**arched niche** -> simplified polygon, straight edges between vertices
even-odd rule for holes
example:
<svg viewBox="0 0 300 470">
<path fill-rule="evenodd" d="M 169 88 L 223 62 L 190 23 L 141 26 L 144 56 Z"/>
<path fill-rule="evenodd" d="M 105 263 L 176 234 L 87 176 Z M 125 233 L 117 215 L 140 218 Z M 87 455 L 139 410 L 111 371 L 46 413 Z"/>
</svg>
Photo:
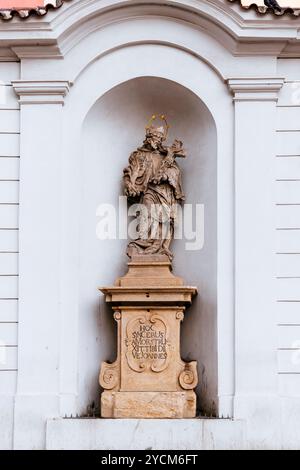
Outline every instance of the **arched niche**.
<svg viewBox="0 0 300 470">
<path fill-rule="evenodd" d="M 118 198 L 122 193 L 122 169 L 126 166 L 129 154 L 141 144 L 144 137 L 144 127 L 153 112 L 165 112 L 171 125 L 169 135 L 170 143 L 176 137 L 184 141 L 188 157 L 179 163 L 183 170 L 183 184 L 186 195 L 186 203 L 191 204 L 195 213 L 195 204 L 203 204 L 205 217 L 205 236 L 203 249 L 188 250 L 187 239 L 175 240 L 172 246 L 175 256 L 173 267 L 175 274 L 183 277 L 188 285 L 197 285 L 199 294 L 188 311 L 182 329 L 182 358 L 198 360 L 199 384 L 197 390 L 200 406 L 204 411 L 216 413 L 217 403 L 217 241 L 217 134 L 214 119 L 205 105 L 193 92 L 173 81 L 154 77 L 140 77 L 125 82 L 113 88 L 97 100 L 86 116 L 82 129 L 83 153 L 81 164 L 81 185 L 79 250 L 80 254 L 79 295 L 79 400 L 82 409 L 100 397 L 97 382 L 98 371 L 101 360 L 114 360 L 116 343 L 115 330 L 111 309 L 106 306 L 102 295 L 100 303 L 96 293 L 97 287 L 112 284 L 116 278 L 126 272 L 126 239 L 100 240 L 96 237 L 96 209 L 101 203 L 114 205 L 118 217 Z"/>
<path fill-rule="evenodd" d="M 143 116 L 131 117 L 127 126 L 128 118 L 119 106 L 119 117 L 108 113 L 97 117 L 97 107 L 126 82 L 152 78 L 169 84 L 168 89 L 175 85 L 183 97 L 192 95 L 194 106 L 202 109 L 209 122 L 214 122 L 216 130 L 216 170 L 213 177 L 217 184 L 215 213 L 206 211 L 206 217 L 215 216 L 217 236 L 217 324 L 213 325 L 218 362 L 208 368 L 205 353 L 210 361 L 211 350 L 206 347 L 210 326 L 209 320 L 203 335 L 201 358 L 203 366 L 199 370 L 202 376 L 211 374 L 213 380 L 200 380 L 207 392 L 202 391 L 202 403 L 208 411 L 218 402 L 219 415 L 232 416 L 232 401 L 234 390 L 234 340 L 233 239 L 233 112 L 232 99 L 226 86 L 219 76 L 205 61 L 176 47 L 154 44 L 137 44 L 113 51 L 92 61 L 76 80 L 65 102 L 63 117 L 63 158 L 61 164 L 62 196 L 61 215 L 62 219 L 61 252 L 61 307 L 62 313 L 60 363 L 61 376 L 60 387 L 62 413 L 83 413 L 87 403 L 95 400 L 97 393 L 97 381 L 96 370 L 102 359 L 100 348 L 105 354 L 107 359 L 114 358 L 113 323 L 110 314 L 102 315 L 105 325 L 99 325 L 98 301 L 101 293 L 97 293 L 97 286 L 112 284 L 116 276 L 121 275 L 120 255 L 125 272 L 125 240 L 119 245 L 110 261 L 110 272 L 95 252 L 93 262 L 98 266 L 97 276 L 90 285 L 87 297 L 80 288 L 82 278 L 92 267 L 82 267 L 82 198 L 86 198 L 83 189 L 84 172 L 93 158 L 99 159 L 99 147 L 97 133 L 101 133 L 110 122 L 109 138 L 113 145 L 118 145 L 120 138 L 123 143 L 118 162 L 102 152 L 101 161 L 110 166 L 109 178 L 114 187 L 105 180 L 106 193 L 104 201 L 97 199 L 90 208 L 93 213 L 93 237 L 96 229 L 96 207 L 101 202 L 108 202 L 108 191 L 116 199 L 121 192 L 121 182 L 122 170 L 127 161 L 129 153 L 140 144 L 145 124 L 153 109 L 145 109 Z M 188 127 L 183 125 L 185 115 L 180 108 L 181 118 L 175 122 L 181 123 L 178 129 L 173 123 L 172 130 L 189 145 Z M 179 257 L 175 263 L 176 272 L 190 282 L 196 283 L 188 273 L 188 267 L 183 270 L 178 267 Z M 94 186 L 101 190 L 101 170 L 96 168 L 91 180 Z M 144 98 L 144 106 L 152 104 L 149 99 L 145 102 L 148 90 L 136 88 Z M 199 143 L 201 139 L 201 132 L 193 124 L 193 140 L 199 133 Z M 210 175 L 205 175 L 205 184 L 210 185 Z M 94 146 L 94 157 L 90 157 L 92 141 Z M 183 343 L 183 354 L 188 355 L 188 349 Z M 204 152 L 207 159 L 212 158 L 209 151 Z M 172 109 L 165 110 L 173 118 Z M 135 124 L 134 132 L 127 129 Z M 190 156 L 183 165 L 192 161 Z M 171 103 L 176 108 L 176 98 Z M 93 335 L 88 339 L 88 332 Z"/>
</svg>

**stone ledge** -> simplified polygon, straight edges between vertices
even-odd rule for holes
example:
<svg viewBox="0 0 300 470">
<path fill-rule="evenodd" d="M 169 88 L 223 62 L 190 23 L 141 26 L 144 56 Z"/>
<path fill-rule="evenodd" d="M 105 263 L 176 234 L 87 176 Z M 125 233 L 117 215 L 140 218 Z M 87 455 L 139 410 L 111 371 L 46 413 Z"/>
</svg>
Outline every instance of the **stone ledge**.
<svg viewBox="0 0 300 470">
<path fill-rule="evenodd" d="M 237 450 L 245 448 L 245 422 L 240 420 L 220 419 L 202 419 L 198 418 L 190 419 L 95 419 L 60 419 L 47 420 L 46 445 L 46 450 L 144 450 L 148 449 L 159 450 Z"/>
</svg>

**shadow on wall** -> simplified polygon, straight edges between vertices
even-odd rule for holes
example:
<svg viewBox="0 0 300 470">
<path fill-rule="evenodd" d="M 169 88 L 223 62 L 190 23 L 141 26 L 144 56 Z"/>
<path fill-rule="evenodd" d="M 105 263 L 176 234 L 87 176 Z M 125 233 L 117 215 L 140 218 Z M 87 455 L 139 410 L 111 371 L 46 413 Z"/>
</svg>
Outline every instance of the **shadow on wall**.
<svg viewBox="0 0 300 470">
<path fill-rule="evenodd" d="M 198 286 L 199 294 L 186 314 L 182 329 L 182 358 L 198 360 L 199 384 L 197 390 L 201 410 L 210 413 L 216 413 L 217 393 L 217 285 L 216 279 L 217 247 L 216 229 L 217 207 L 217 177 L 216 168 L 217 140 L 215 124 L 209 111 L 197 96 L 182 86 L 165 79 L 149 77 L 142 77 L 124 83 L 112 89 L 97 101 L 88 114 L 84 122 L 81 170 L 80 264 L 79 361 L 79 391 L 80 413 L 84 414 L 88 405 L 93 401 L 98 404 L 99 400 L 98 374 L 101 361 L 114 360 L 116 352 L 116 330 L 111 309 L 105 305 L 102 294 L 96 290 L 99 286 L 112 285 L 116 278 L 126 273 L 126 239 L 100 240 L 96 238 L 96 209 L 102 203 L 114 205 L 118 215 L 118 199 L 122 192 L 122 170 L 126 166 L 130 153 L 142 144 L 146 124 L 153 113 L 165 113 L 170 125 L 169 142 L 176 137 L 182 140 L 187 151 L 187 159 L 178 161 L 184 172 L 183 183 L 187 203 L 192 204 L 204 204 L 205 218 L 205 240 L 202 250 L 190 251 L 186 249 L 186 240 L 174 240 L 172 247 L 175 257 L 173 265 L 174 272 L 184 278 L 186 284 Z"/>
</svg>

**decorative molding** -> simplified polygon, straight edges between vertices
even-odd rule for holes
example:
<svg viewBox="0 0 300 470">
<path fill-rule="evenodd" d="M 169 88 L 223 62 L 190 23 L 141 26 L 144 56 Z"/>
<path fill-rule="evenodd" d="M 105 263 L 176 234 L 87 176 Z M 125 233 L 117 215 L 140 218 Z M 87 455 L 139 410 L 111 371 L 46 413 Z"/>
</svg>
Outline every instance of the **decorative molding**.
<svg viewBox="0 0 300 470">
<path fill-rule="evenodd" d="M 270 41 L 260 40 L 262 39 L 257 40 L 257 38 L 251 41 L 247 42 L 236 42 L 234 46 L 231 50 L 232 54 L 237 57 L 242 56 L 272 56 L 281 57 L 283 52 L 286 48 L 288 44 L 286 40 L 281 40 L 279 37 L 275 40 Z M 298 49 L 298 56 L 299 54 L 299 45 L 297 45 Z"/>
<path fill-rule="evenodd" d="M 12 81 L 12 85 L 16 93 L 19 97 L 19 104 L 64 104 L 64 99 L 68 92 L 71 84 L 69 81 L 62 80 L 50 81 L 19 80 L 15 80 L 17 81 Z"/>
<path fill-rule="evenodd" d="M 74 16 L 74 22 L 71 27 L 64 31 L 58 39 L 59 47 L 64 55 L 77 44 L 78 40 L 81 40 L 96 29 L 100 29 L 116 22 L 127 21 L 138 18 L 157 17 L 164 18 L 178 22 L 182 22 L 198 27 L 204 31 L 210 31 L 211 36 L 215 39 L 234 55 L 279 55 L 281 51 L 297 34 L 297 26 L 291 21 L 288 25 L 286 20 L 279 21 L 275 18 L 262 18 L 248 20 L 232 8 L 228 8 L 228 4 L 215 0 L 205 1 L 199 0 L 196 5 L 192 0 L 174 1 L 168 1 L 165 5 L 158 1 L 132 1 L 113 2 L 108 1 L 104 7 L 95 0 L 91 0 L 88 4 L 80 9 L 80 16 L 78 11 L 80 3 L 71 3 L 69 9 L 60 12 L 54 23 L 63 29 L 63 21 L 70 23 L 70 16 Z M 70 11 L 70 15 L 64 20 L 65 15 Z"/>
<path fill-rule="evenodd" d="M 15 53 L 10 48 L 0 47 L 0 62 L 16 62 L 18 59 Z"/>
<path fill-rule="evenodd" d="M 267 78 L 232 78 L 227 80 L 228 86 L 234 97 L 233 98 L 234 101 L 278 101 L 278 92 L 282 87 L 284 83 L 284 78 Z"/>
<path fill-rule="evenodd" d="M 201 0 L 171 0 L 163 3 L 157 0 L 147 1 L 141 0 L 134 2 L 130 0 L 106 0 L 102 2 L 95 0 L 89 0 L 85 2 L 75 2 L 71 1 L 63 8 L 45 19 L 42 18 L 38 21 L 34 18 L 23 21 L 0 22 L 0 40 L 5 47 L 17 47 L 32 46 L 41 49 L 41 56 L 45 50 L 45 57 L 49 58 L 49 52 L 45 46 L 55 45 L 60 51 L 58 55 L 65 55 L 81 40 L 97 29 L 101 29 L 109 24 L 118 23 L 136 18 L 159 17 L 164 17 L 170 20 L 181 21 L 185 24 L 190 24 L 205 31 L 209 30 L 211 35 L 235 55 L 265 55 L 272 54 L 273 46 L 278 56 L 281 50 L 298 37 L 298 29 L 296 21 L 291 21 L 288 17 L 280 19 L 272 15 L 261 15 L 255 19 L 249 14 L 249 19 L 236 8 L 231 8 L 228 1 L 211 0 L 207 1 Z M 293 53 L 300 57 L 300 44 L 294 48 Z M 50 55 L 55 56 L 51 51 Z"/>
<path fill-rule="evenodd" d="M 11 50 L 20 60 L 25 59 L 62 59 L 63 56 L 57 45 L 40 45 L 39 47 L 33 46 L 16 46 L 11 48 Z"/>
</svg>

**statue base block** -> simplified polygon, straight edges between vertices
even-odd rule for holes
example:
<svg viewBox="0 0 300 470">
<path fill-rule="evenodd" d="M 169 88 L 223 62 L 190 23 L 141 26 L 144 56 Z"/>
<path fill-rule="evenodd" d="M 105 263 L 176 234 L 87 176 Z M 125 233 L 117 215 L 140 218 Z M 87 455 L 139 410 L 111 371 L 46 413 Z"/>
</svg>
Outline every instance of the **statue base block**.
<svg viewBox="0 0 300 470">
<path fill-rule="evenodd" d="M 101 414 L 103 418 L 171 418 L 175 419 L 182 418 L 193 418 L 196 414 L 196 395 L 194 391 L 190 390 L 191 391 L 173 392 L 114 392 L 104 391 L 101 396 Z"/>
<path fill-rule="evenodd" d="M 171 264 L 166 256 L 134 256 L 128 264 L 129 270 L 125 276 L 117 280 L 114 286 L 100 289 L 106 296 L 106 301 L 111 303 L 115 319 L 118 325 L 118 352 L 116 361 L 112 363 L 102 362 L 99 381 L 104 391 L 101 398 L 101 416 L 108 418 L 190 418 L 196 416 L 196 396 L 194 390 L 198 381 L 196 361 L 184 362 L 180 355 L 180 327 L 184 317 L 186 307 L 191 304 L 196 288 L 184 285 L 183 280 L 171 274 Z"/>
</svg>

